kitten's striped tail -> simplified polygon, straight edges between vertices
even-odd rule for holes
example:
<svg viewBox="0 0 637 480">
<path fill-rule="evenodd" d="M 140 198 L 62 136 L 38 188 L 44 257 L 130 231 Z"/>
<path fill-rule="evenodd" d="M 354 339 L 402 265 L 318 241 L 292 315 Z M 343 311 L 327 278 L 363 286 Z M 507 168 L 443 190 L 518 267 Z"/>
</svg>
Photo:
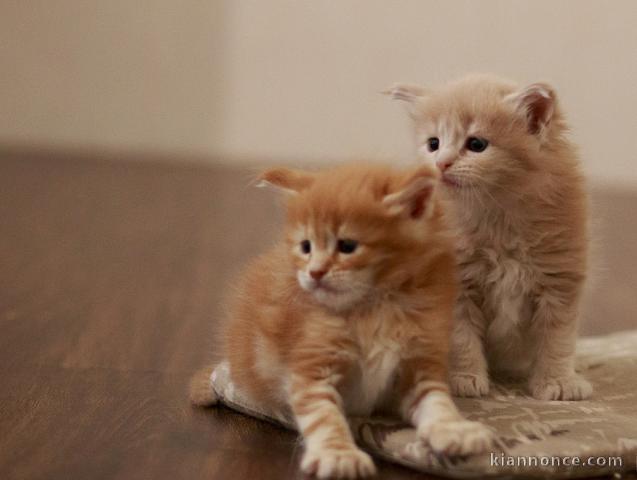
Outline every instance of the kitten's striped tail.
<svg viewBox="0 0 637 480">
<path fill-rule="evenodd" d="M 194 406 L 204 407 L 209 407 L 214 405 L 218 402 L 218 398 L 211 384 L 211 375 L 215 367 L 214 365 L 200 369 L 197 373 L 195 373 L 190 381 L 189 394 L 191 402 Z"/>
</svg>

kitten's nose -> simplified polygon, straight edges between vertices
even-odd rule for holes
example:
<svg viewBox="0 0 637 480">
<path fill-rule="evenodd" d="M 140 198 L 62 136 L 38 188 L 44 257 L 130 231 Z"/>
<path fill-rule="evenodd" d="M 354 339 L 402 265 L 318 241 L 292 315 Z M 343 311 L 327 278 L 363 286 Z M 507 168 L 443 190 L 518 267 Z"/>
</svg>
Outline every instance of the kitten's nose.
<svg viewBox="0 0 637 480">
<path fill-rule="evenodd" d="M 318 281 L 319 280 L 327 273 L 327 270 L 312 270 L 308 273 L 310 273 L 310 275 L 313 279 Z"/>
<path fill-rule="evenodd" d="M 439 160 L 435 163 L 441 172 L 445 172 L 454 162 L 454 159 L 452 158 L 447 157 Z"/>
</svg>

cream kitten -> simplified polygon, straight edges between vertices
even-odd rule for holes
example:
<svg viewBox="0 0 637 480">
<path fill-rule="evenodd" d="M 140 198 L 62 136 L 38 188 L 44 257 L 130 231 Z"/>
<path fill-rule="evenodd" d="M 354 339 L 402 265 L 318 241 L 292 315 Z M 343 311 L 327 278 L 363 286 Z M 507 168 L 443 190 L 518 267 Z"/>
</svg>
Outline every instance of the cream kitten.
<svg viewBox="0 0 637 480">
<path fill-rule="evenodd" d="M 403 173 L 381 166 L 351 165 L 319 173 L 277 169 L 266 172 L 261 179 L 287 193 L 288 201 L 285 235 L 278 245 L 251 263 L 233 292 L 224 349 L 234 384 L 260 404 L 276 409 L 289 407 L 307 446 L 301 462 L 302 471 L 322 477 L 350 478 L 374 474 L 372 459 L 355 445 L 345 414 L 368 415 L 378 410 L 399 415 L 418 429 L 418 435 L 436 451 L 451 454 L 468 454 L 483 451 L 491 442 L 490 430 L 480 424 L 463 419 L 448 394 L 448 348 L 457 283 L 453 248 L 434 189 L 437 175 L 434 169 L 424 166 Z M 214 403 L 207 374 L 195 376 L 190 394 L 194 403 L 205 405 Z"/>
<path fill-rule="evenodd" d="M 587 270 L 587 199 L 575 147 L 567 138 L 567 127 L 553 88 L 540 82 L 520 89 L 513 84 L 491 76 L 474 75 L 435 90 L 409 85 L 397 85 L 388 91 L 394 98 L 406 101 L 415 124 L 418 152 L 423 159 L 437 166 L 442 173 L 445 197 L 453 204 L 459 239 L 458 254 L 463 287 L 456 306 L 452 348 L 450 381 L 455 395 L 480 397 L 489 391 L 488 371 L 527 378 L 529 391 L 535 398 L 547 400 L 580 400 L 591 396 L 592 386 L 573 369 L 580 297 Z"/>
</svg>

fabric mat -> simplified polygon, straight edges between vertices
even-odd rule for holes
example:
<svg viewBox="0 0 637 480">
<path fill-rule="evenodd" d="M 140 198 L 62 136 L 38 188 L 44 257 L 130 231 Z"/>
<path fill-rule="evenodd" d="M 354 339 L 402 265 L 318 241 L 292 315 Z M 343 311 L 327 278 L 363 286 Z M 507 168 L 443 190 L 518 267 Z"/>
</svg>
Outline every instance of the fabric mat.
<svg viewBox="0 0 637 480">
<path fill-rule="evenodd" d="M 499 444 L 493 452 L 467 457 L 448 457 L 436 454 L 417 439 L 415 429 L 396 419 L 376 417 L 366 418 L 350 418 L 350 424 L 357 443 L 372 455 L 424 472 L 451 478 L 477 478 L 501 476 L 572 478 L 602 475 L 622 471 L 635 471 L 637 451 L 637 330 L 581 339 L 578 343 L 577 368 L 593 385 L 594 393 L 590 400 L 577 402 L 539 401 L 527 396 L 522 385 L 491 384 L 491 395 L 478 399 L 454 399 L 466 418 L 483 422 L 495 430 Z M 227 363 L 222 361 L 212 374 L 211 383 L 222 403 L 240 412 L 294 429 L 295 425 L 289 412 L 269 410 L 248 400 L 231 382 Z M 582 465 L 573 466 L 577 460 Z"/>
</svg>

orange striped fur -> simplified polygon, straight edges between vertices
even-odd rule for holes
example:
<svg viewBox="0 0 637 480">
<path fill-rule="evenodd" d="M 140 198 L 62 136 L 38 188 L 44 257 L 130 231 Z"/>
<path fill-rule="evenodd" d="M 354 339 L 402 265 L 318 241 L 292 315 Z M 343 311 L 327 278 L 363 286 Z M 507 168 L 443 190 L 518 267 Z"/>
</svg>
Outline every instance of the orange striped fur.
<svg viewBox="0 0 637 480">
<path fill-rule="evenodd" d="M 380 409 L 401 415 L 418 427 L 422 437 L 443 451 L 460 454 L 483 449 L 488 435 L 480 425 L 462 420 L 447 392 L 447 362 L 456 284 L 454 249 L 435 193 L 437 174 L 427 166 L 400 172 L 389 167 L 365 164 L 352 164 L 317 173 L 277 169 L 266 171 L 260 180 L 284 191 L 287 196 L 287 217 L 283 239 L 272 249 L 252 262 L 242 275 L 232 295 L 225 338 L 225 353 L 235 385 L 259 402 L 292 410 L 307 448 L 300 468 L 321 477 L 355 478 L 375 473 L 371 459 L 356 447 L 345 414 L 369 414 Z M 439 393 L 437 401 L 427 403 L 433 391 Z M 438 419 L 443 419 L 450 428 L 440 427 Z"/>
</svg>

